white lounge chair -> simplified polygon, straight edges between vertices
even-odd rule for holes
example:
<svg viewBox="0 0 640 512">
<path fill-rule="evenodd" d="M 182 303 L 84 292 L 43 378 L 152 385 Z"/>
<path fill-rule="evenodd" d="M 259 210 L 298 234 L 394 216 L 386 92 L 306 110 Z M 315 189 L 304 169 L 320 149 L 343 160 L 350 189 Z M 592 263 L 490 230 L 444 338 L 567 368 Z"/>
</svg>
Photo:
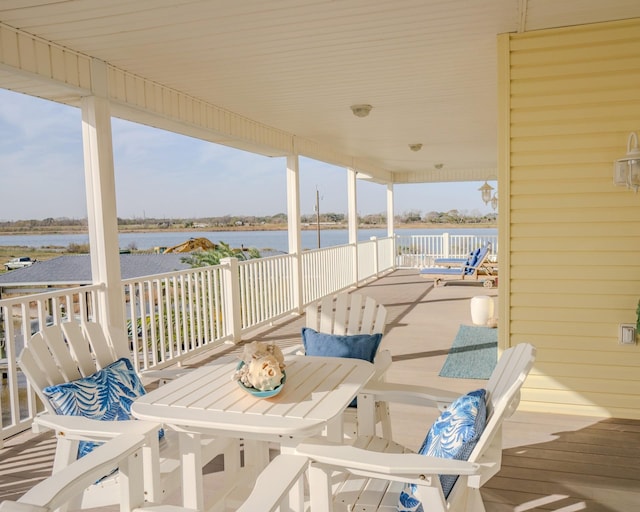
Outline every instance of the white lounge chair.
<svg viewBox="0 0 640 512">
<path fill-rule="evenodd" d="M 514 412 L 519 402 L 520 389 L 533 365 L 536 349 L 530 344 L 519 344 L 503 353 L 486 387 L 486 426 L 476 430 L 475 446 L 465 445 L 471 452 L 466 460 L 461 460 L 416 454 L 395 442 L 369 435 L 360 436 L 353 445 L 330 444 L 323 440 L 308 441 L 298 446 L 294 452 L 310 459 L 309 477 L 311 510 L 334 511 L 369 510 L 396 510 L 400 494 L 407 485 L 414 485 L 410 493 L 423 504 L 425 511 L 448 512 L 483 512 L 484 508 L 480 491 L 481 487 L 500 470 L 502 455 L 502 421 Z M 359 397 L 359 415 L 368 416 L 361 423 L 363 430 L 371 432 L 374 424 L 373 403 L 377 400 L 387 399 L 406 403 L 446 407 L 453 397 L 451 393 L 438 390 L 376 382 Z M 459 418 L 449 410 L 444 410 L 442 422 L 454 425 Z M 456 482 L 441 480 L 440 476 L 452 475 Z M 476 419 L 481 417 L 479 407 Z M 464 402 L 457 399 L 456 404 Z"/>
<path fill-rule="evenodd" d="M 135 420 L 123 421 L 100 421 L 94 418 L 104 413 L 104 419 L 122 419 L 123 413 L 116 405 L 110 390 L 107 404 L 99 403 L 100 411 L 94 415 L 95 410 L 83 411 L 83 407 L 95 409 L 96 403 L 83 404 L 82 386 L 90 386 L 90 397 L 106 396 L 105 379 L 124 374 L 126 379 L 130 379 L 120 397 L 130 402 L 145 391 L 138 380 L 131 390 L 129 384 L 137 379 L 131 363 L 123 355 L 123 349 L 117 350 L 99 324 L 90 322 L 83 326 L 73 321 L 46 327 L 32 336 L 19 357 L 19 365 L 45 407 L 47 417 L 35 417 L 34 430 L 52 429 L 56 432 L 57 444 L 54 465 L 54 473 L 68 466 L 79 456 L 79 446 L 89 448 L 85 443 L 101 442 L 136 429 Z M 165 431 L 160 442 L 158 432 L 145 449 L 145 490 L 148 501 L 160 502 L 180 485 L 180 450 L 177 437 L 173 432 Z M 76 508 L 89 508 L 114 504 L 118 495 L 119 475 L 115 474 L 87 488 Z M 217 454 L 225 453 L 225 463 L 237 466 L 240 462 L 240 450 L 236 443 L 227 440 L 208 438 L 202 442 L 203 464 L 209 463 Z M 113 418 L 109 416 L 114 409 L 121 418 Z M 67 412 L 60 408 L 69 407 Z"/>
<path fill-rule="evenodd" d="M 472 252 L 467 259 L 455 266 L 456 268 L 431 267 L 420 270 L 420 276 L 429 279 L 433 279 L 434 286 L 439 286 L 451 281 L 479 280 L 482 275 L 484 287 L 491 288 L 497 284 L 497 268 L 493 265 L 489 265 L 487 261 L 492 244 L 488 243 Z M 435 265 L 441 265 L 456 260 L 439 259 L 435 259 Z"/>
</svg>

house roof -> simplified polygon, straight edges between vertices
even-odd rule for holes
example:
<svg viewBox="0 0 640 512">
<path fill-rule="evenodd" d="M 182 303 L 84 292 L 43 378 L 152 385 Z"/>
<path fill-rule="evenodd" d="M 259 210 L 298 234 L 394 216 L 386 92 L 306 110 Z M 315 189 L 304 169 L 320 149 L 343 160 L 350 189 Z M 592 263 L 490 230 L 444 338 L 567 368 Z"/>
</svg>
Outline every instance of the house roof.
<svg viewBox="0 0 640 512">
<path fill-rule="evenodd" d="M 498 34 L 640 17 L 640 3 L 636 0 L 483 0 L 477 3 L 466 0 L 244 0 L 240 2 L 200 0 L 72 1 L 42 0 L 27 2 L 4 2 L 0 9 L 0 87 L 77 106 L 83 96 L 95 94 L 108 96 L 112 115 L 266 155 L 280 156 L 294 153 L 362 171 L 362 175 L 383 183 L 483 180 L 495 172 L 497 164 L 497 88 Z M 366 118 L 354 117 L 349 106 L 368 103 L 374 107 Z M 409 144 L 424 144 L 420 151 L 411 151 Z"/>
<path fill-rule="evenodd" d="M 90 255 L 64 255 L 49 260 L 37 262 L 30 266 L 0 274 L 0 287 L 77 285 L 86 285 L 92 283 L 92 277 Z M 122 277 L 124 279 L 153 275 L 191 268 L 191 266 L 180 261 L 187 255 L 179 254 L 121 254 L 120 258 Z"/>
</svg>

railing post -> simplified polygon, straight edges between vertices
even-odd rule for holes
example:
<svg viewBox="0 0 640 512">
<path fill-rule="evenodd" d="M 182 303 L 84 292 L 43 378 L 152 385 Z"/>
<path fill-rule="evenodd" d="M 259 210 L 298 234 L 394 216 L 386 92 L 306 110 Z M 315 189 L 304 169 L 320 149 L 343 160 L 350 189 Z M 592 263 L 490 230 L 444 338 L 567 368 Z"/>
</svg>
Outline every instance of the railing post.
<svg viewBox="0 0 640 512">
<path fill-rule="evenodd" d="M 236 344 L 241 341 L 242 320 L 241 313 L 240 287 L 238 261 L 236 258 L 225 258 L 220 261 L 223 266 L 224 284 L 224 288 L 226 292 L 224 295 L 224 308 L 225 328 L 226 334 L 231 336 L 231 340 Z"/>
<path fill-rule="evenodd" d="M 450 256 L 450 237 L 449 233 L 443 233 L 442 236 L 443 258 L 449 258 Z"/>
<path fill-rule="evenodd" d="M 374 269 L 375 277 L 378 278 L 379 276 L 379 262 L 378 245 L 377 238 L 376 236 L 372 236 L 369 240 L 374 242 L 373 260 L 374 258 Z"/>
</svg>

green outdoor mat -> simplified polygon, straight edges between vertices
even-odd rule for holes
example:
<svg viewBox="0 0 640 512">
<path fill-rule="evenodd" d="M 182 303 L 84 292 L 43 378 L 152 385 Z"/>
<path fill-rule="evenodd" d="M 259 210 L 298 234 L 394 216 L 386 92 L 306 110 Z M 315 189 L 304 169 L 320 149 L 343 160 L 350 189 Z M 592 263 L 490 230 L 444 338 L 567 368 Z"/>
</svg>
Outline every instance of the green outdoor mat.
<svg viewBox="0 0 640 512">
<path fill-rule="evenodd" d="M 439 374 L 443 377 L 474 379 L 488 379 L 497 363 L 497 329 L 484 327 L 461 325 L 445 362 Z"/>
</svg>

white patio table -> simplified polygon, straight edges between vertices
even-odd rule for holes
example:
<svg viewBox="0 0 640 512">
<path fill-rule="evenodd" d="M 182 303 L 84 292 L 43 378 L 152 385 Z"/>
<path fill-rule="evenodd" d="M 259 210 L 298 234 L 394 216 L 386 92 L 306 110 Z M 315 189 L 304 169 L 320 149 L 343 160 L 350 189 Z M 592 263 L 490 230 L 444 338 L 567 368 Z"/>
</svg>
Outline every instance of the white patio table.
<svg viewBox="0 0 640 512">
<path fill-rule="evenodd" d="M 179 432 L 183 467 L 183 505 L 192 509 L 203 510 L 204 504 L 199 438 L 202 433 L 245 440 L 245 464 L 258 472 L 268 464 L 268 443 L 276 443 L 283 447 L 297 444 L 302 439 L 322 434 L 325 429 L 329 440 L 340 442 L 342 438 L 341 414 L 374 373 L 374 365 L 358 359 L 324 357 L 292 356 L 286 360 L 286 382 L 281 392 L 272 398 L 262 399 L 254 397 L 245 391 L 232 379 L 238 360 L 227 358 L 197 369 L 137 399 L 131 409 L 134 417 L 163 423 Z M 225 461 L 225 474 L 236 470 L 233 461 Z"/>
</svg>

